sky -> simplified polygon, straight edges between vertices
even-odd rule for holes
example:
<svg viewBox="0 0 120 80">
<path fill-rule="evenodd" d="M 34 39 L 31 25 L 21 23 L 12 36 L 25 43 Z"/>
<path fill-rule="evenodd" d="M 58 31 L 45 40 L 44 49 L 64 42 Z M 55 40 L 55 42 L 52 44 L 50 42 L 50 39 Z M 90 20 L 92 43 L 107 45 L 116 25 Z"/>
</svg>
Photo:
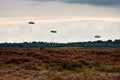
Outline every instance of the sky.
<svg viewBox="0 0 120 80">
<path fill-rule="evenodd" d="M 0 42 L 22 42 L 26 41 L 28 42 L 32 41 L 55 42 L 63 43 L 72 42 L 94 41 L 97 40 L 106 40 L 110 39 L 112 40 L 116 39 L 120 39 L 120 0 L 0 0 Z M 95 34 L 96 35 L 100 35 L 102 37 L 99 39 L 94 38 Z M 35 24 L 28 24 L 29 20 L 35 22 Z M 51 30 L 55 30 L 58 32 L 54 34 L 50 32 Z"/>
</svg>

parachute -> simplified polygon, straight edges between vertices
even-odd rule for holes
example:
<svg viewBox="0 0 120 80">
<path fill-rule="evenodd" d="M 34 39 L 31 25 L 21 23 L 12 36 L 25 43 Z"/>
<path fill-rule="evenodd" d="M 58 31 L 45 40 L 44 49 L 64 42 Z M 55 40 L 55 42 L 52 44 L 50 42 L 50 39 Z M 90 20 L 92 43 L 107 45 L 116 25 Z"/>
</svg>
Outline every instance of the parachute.
<svg viewBox="0 0 120 80">
<path fill-rule="evenodd" d="M 101 38 L 101 36 L 97 35 L 96 34 L 95 38 Z"/>
<path fill-rule="evenodd" d="M 34 24 L 36 23 L 31 21 L 29 22 L 27 23 L 29 24 Z"/>
<path fill-rule="evenodd" d="M 53 30 L 49 31 L 52 33 L 57 33 L 57 31 Z"/>
</svg>

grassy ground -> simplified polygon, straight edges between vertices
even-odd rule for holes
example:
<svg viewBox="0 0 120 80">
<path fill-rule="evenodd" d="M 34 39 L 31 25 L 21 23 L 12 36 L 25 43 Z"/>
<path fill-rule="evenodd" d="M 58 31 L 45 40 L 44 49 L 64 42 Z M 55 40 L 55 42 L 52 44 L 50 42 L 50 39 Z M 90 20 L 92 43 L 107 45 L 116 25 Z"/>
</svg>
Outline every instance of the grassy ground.
<svg viewBox="0 0 120 80">
<path fill-rule="evenodd" d="M 109 49 L 97 49 L 99 48 L 94 49 L 90 49 L 74 48 L 20 48 L 0 48 L 0 80 L 120 80 L 120 49 L 111 48 Z"/>
</svg>

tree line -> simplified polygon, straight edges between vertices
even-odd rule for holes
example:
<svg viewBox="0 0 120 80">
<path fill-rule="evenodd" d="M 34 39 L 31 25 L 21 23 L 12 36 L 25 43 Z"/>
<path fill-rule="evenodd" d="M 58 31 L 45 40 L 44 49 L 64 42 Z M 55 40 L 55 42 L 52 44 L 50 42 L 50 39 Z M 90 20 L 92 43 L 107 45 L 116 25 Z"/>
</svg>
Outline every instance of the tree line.
<svg viewBox="0 0 120 80">
<path fill-rule="evenodd" d="M 96 41 L 80 42 L 76 42 L 66 43 L 62 43 L 48 42 L 35 42 L 37 41 L 30 42 L 16 43 L 10 43 L 4 42 L 6 43 L 0 43 L 0 47 L 3 48 L 34 48 L 45 47 L 49 48 L 58 47 L 74 47 L 89 48 L 120 48 L 120 39 L 117 39 L 113 41 L 111 40 L 104 41 L 100 40 Z"/>
</svg>

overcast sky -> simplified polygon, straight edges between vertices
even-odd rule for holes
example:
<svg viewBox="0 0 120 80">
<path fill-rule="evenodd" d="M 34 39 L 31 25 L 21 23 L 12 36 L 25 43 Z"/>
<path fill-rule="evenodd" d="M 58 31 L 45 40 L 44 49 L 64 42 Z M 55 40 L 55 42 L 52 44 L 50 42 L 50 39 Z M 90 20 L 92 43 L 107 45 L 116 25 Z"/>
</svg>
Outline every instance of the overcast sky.
<svg viewBox="0 0 120 80">
<path fill-rule="evenodd" d="M 120 38 L 120 0 L 0 0 L 0 42 L 13 42 L 32 41 L 43 41 L 52 42 L 52 37 L 55 42 L 68 42 L 89 41 L 98 40 L 94 38 L 95 35 L 99 35 L 101 36 L 101 40 L 105 40 L 112 39 L 112 40 Z M 58 32 L 59 33 L 55 34 L 50 33 L 50 30 L 57 30 Z M 34 21 L 36 23 L 33 25 L 28 24 L 29 20 L 30 21 Z"/>
</svg>

